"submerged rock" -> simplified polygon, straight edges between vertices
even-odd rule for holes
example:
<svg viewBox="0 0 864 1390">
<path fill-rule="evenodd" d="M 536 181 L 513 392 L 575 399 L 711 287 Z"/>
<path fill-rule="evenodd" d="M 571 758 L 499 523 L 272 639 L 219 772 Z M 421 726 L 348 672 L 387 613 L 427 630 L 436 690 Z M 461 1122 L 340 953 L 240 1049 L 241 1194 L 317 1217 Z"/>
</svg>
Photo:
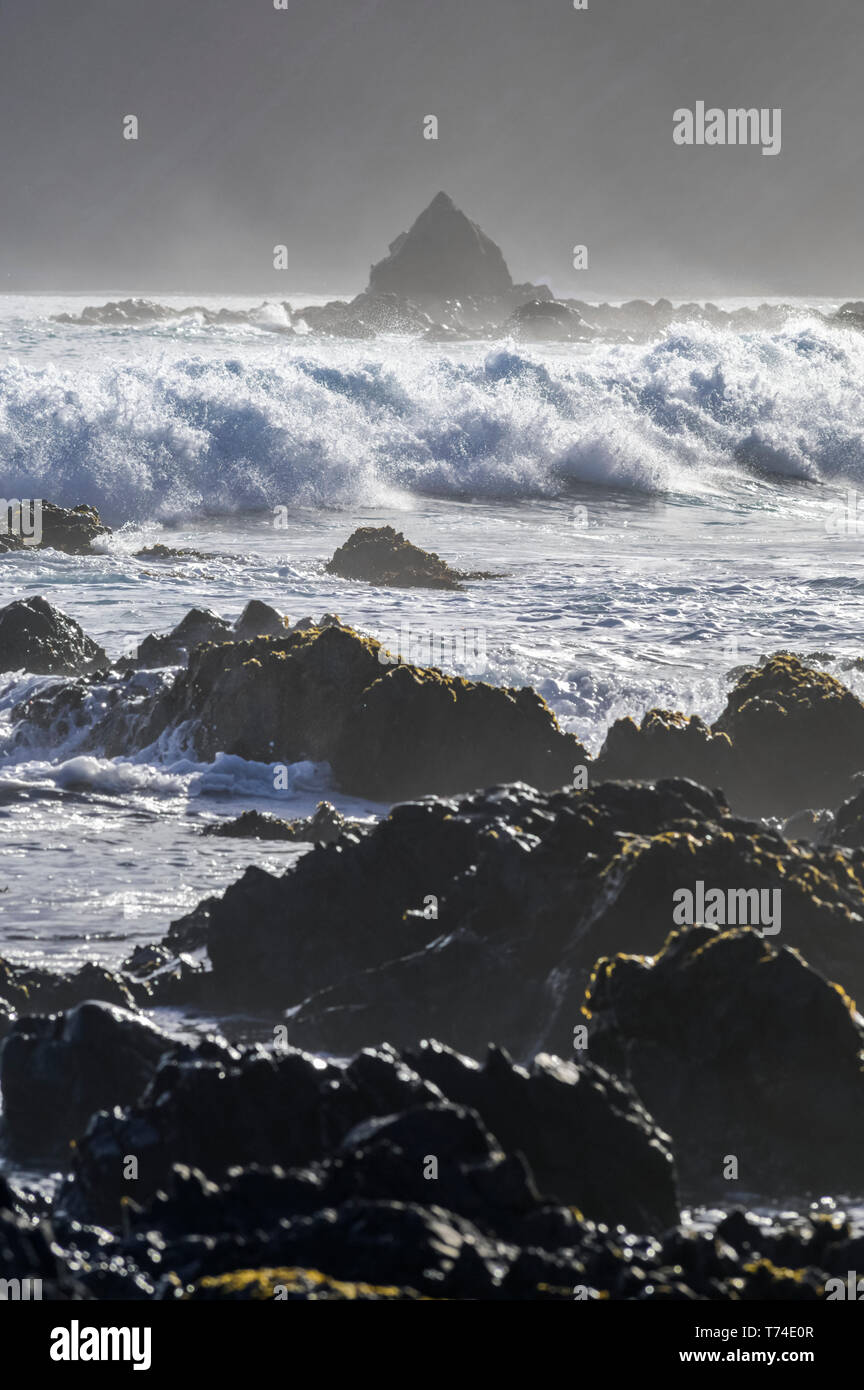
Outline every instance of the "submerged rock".
<svg viewBox="0 0 864 1390">
<path fill-rule="evenodd" d="M 459 589 L 462 577 L 435 554 L 421 550 L 390 526 L 357 528 L 341 547 L 337 549 L 325 568 L 327 572 L 346 578 L 392 587 L 419 587 L 443 589 Z"/>
<path fill-rule="evenodd" d="M 56 609 L 41 596 L 15 600 L 0 610 L 0 671 L 24 670 L 36 674 L 78 674 L 91 671 L 108 664 L 104 651 L 88 637 L 76 621 Z"/>
</svg>

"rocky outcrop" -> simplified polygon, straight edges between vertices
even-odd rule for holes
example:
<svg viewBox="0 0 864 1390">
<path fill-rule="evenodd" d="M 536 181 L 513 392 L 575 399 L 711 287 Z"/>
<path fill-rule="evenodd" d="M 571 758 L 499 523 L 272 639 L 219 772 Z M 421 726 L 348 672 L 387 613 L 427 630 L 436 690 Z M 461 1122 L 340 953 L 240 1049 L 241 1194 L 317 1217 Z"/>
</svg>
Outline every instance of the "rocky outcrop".
<svg viewBox="0 0 864 1390">
<path fill-rule="evenodd" d="M 75 971 L 63 973 L 32 966 L 15 964 L 0 957 L 0 993 L 19 1014 L 47 1014 L 68 1010 L 88 999 L 96 999 L 128 1009 L 133 1009 L 138 1001 L 122 976 L 92 962 L 85 962 Z"/>
<path fill-rule="evenodd" d="M 180 559 L 188 559 L 205 560 L 219 558 L 212 553 L 202 552 L 185 548 L 176 548 L 167 546 L 163 543 L 158 543 L 135 552 L 135 559 L 154 560 L 158 561 Z"/>
<path fill-rule="evenodd" d="M 42 597 L 35 596 L 14 601 L 0 610 L 0 671 L 24 670 L 36 674 L 78 674 L 95 670 L 108 664 L 104 651 L 88 637 L 76 621 L 56 609 Z"/>
<path fill-rule="evenodd" d="M 590 758 L 575 736 L 562 733 L 544 700 L 532 688 L 508 689 L 448 676 L 438 671 L 401 664 L 390 669 L 364 691 L 346 733 L 330 762 L 342 788 L 355 794 L 390 801 L 426 794 L 448 795 L 458 791 L 521 779 L 543 789 L 569 782 L 577 765 L 587 765 Z"/>
<path fill-rule="evenodd" d="M 12 1025 L 0 1051 L 0 1089 L 3 1101 L 3 1138 L 10 1150 L 30 1157 L 61 1152 L 84 1130 L 92 1113 L 136 1100 L 151 1077 L 160 1058 L 170 1045 L 166 1036 L 141 1017 L 103 1003 L 84 1002 L 66 1014 L 22 1018 Z"/>
<path fill-rule="evenodd" d="M 655 959 L 622 956 L 597 962 L 584 1010 L 588 1025 L 588 1056 L 630 1081 L 646 1106 L 672 1136 L 683 1184 L 703 1200 L 707 1191 L 770 1194 L 772 1199 L 857 1189 L 860 1183 L 860 1154 L 864 1137 L 864 1074 L 861 1069 L 864 1023 L 843 993 L 807 966 L 798 954 L 747 931 L 726 932 L 702 926 L 673 936 Z"/>
<path fill-rule="evenodd" d="M 659 778 L 683 777 L 708 786 L 727 787 L 730 779 L 733 747 L 727 734 L 713 732 L 697 714 L 689 717 L 679 713 L 655 708 L 648 711 L 639 725 L 629 717 L 616 720 L 608 730 L 605 741 L 592 770 L 592 775 L 599 780 L 613 779 L 655 781 Z"/>
<path fill-rule="evenodd" d="M 431 800 L 397 807 L 373 830 L 343 837 L 337 849 L 315 849 L 280 878 L 252 868 L 210 907 L 207 941 L 215 988 L 225 999 L 289 1009 L 287 1024 L 292 1043 L 340 1054 L 382 1038 L 407 1047 L 418 1034 L 435 1036 L 473 1055 L 494 1039 L 524 1059 L 544 1050 L 570 1056 L 587 979 L 597 958 L 611 952 L 658 953 L 675 924 L 676 894 L 682 889 L 747 890 L 739 920 L 736 897 L 726 916 L 702 911 L 718 925 L 748 925 L 762 931 L 761 903 L 777 909 L 778 941 L 798 949 L 818 972 L 863 998 L 864 856 L 786 841 L 775 831 L 732 817 L 723 800 L 690 782 L 661 782 L 654 788 L 606 783 L 587 792 L 538 793 L 526 787 L 505 787 L 459 800 Z"/>
<path fill-rule="evenodd" d="M 864 791 L 859 791 L 839 807 L 832 822 L 822 822 L 820 826 L 821 832 L 820 838 L 838 845 L 858 849 L 864 849 Z"/>
<path fill-rule="evenodd" d="M 174 1164 L 158 1195 L 138 1205 L 126 1192 L 124 1230 L 72 1225 L 59 1209 L 42 1226 L 42 1253 L 71 1246 L 78 1283 L 66 1293 L 45 1280 L 45 1298 L 244 1300 L 415 1300 L 419 1298 L 517 1301 L 822 1300 L 832 1295 L 827 1281 L 833 1274 L 844 1287 L 861 1245 L 841 1213 L 754 1220 L 738 1207 L 705 1231 L 676 1226 L 656 1236 L 595 1224 L 573 1208 L 548 1204 L 538 1197 L 523 1159 L 498 1151 L 495 1138 L 471 1114 L 441 1102 L 387 1118 L 351 1151 L 296 1169 L 246 1167 L 217 1182 L 183 1164 Z M 10 1278 L 43 1267 L 27 1239 L 37 1221 L 0 1187 L 0 1270 Z M 436 1176 L 417 1178 L 416 1157 L 426 1138 L 445 1156 Z M 371 1195 L 391 1185 L 417 1194 L 413 1201 Z M 68 1268 L 58 1252 L 59 1274 L 68 1279 Z M 474 1218 L 459 1214 L 470 1203 Z"/>
<path fill-rule="evenodd" d="M 579 1067 L 540 1057 L 529 1071 L 515 1066 L 505 1054 L 492 1050 L 482 1067 L 433 1043 L 404 1059 L 387 1046 L 359 1054 L 343 1069 L 294 1051 L 246 1052 L 208 1043 L 167 1056 L 138 1104 L 122 1114 L 96 1116 L 76 1149 L 74 1173 L 63 1202 L 71 1214 L 116 1222 L 122 1194 L 144 1200 L 169 1179 L 172 1163 L 204 1167 L 210 1176 L 223 1177 L 230 1167 L 246 1162 L 300 1169 L 321 1164 L 307 1195 L 306 1213 L 356 1200 L 421 1203 L 431 1195 L 460 1215 L 508 1234 L 541 1202 L 577 1206 L 587 1217 L 656 1232 L 677 1221 L 675 1173 L 667 1141 L 629 1089 L 591 1065 Z M 123 1152 L 138 1154 L 140 1179 L 134 1195 L 116 1160 Z M 423 1172 L 428 1154 L 437 1158 L 437 1186 Z"/>
<path fill-rule="evenodd" d="M 539 342 L 548 341 L 583 341 L 594 337 L 594 331 L 585 321 L 579 311 L 565 302 L 552 299 L 532 299 L 516 308 L 503 326 L 503 330 L 522 340 Z"/>
<path fill-rule="evenodd" d="M 0 1281 L 4 1281 L 4 1301 L 78 1301 L 90 1299 L 93 1295 L 72 1273 L 69 1262 L 60 1253 L 55 1243 L 53 1230 L 33 1201 L 25 1199 L 4 1177 L 0 1175 Z"/>
<path fill-rule="evenodd" d="M 731 692 L 726 707 L 713 729 L 730 737 L 734 755 L 734 775 L 728 792 L 752 814 L 789 814 L 810 805 L 833 806 L 852 791 L 854 773 L 864 772 L 864 706 L 851 691 L 829 673 L 807 665 L 796 655 L 781 651 L 742 675 Z"/>
<path fill-rule="evenodd" d="M 462 576 L 447 565 L 437 554 L 424 551 L 413 544 L 391 526 L 358 528 L 337 551 L 325 567 L 327 572 L 346 578 L 392 587 L 420 587 L 436 589 L 460 589 Z"/>
<path fill-rule="evenodd" d="M 864 773 L 864 704 L 836 678 L 792 653 L 779 652 L 740 672 L 723 712 L 710 729 L 698 716 L 651 709 L 637 726 L 632 719 L 618 719 L 610 729 L 592 774 L 598 777 L 624 777 L 651 780 L 661 777 L 689 777 L 723 789 L 734 808 L 743 814 L 786 818 L 807 808 L 833 806 L 855 788 L 857 773 Z"/>
<path fill-rule="evenodd" d="M 84 503 L 68 510 L 44 500 L 25 505 L 25 526 L 27 537 L 21 534 L 21 526 L 9 528 L 9 516 L 0 516 L 0 523 L 5 527 L 0 533 L 0 552 L 33 548 L 51 549 L 72 554 L 90 554 L 92 540 L 111 534 L 110 528 L 102 524 L 98 511 Z M 34 506 L 39 509 L 34 518 L 32 510 Z"/>
<path fill-rule="evenodd" d="M 170 633 L 160 636 L 150 634 L 140 643 L 135 654 L 120 660 L 116 666 L 121 670 L 152 669 L 185 664 L 195 646 L 207 643 L 218 644 L 231 641 L 246 641 L 258 636 L 285 635 L 288 629 L 288 620 L 269 605 L 259 600 L 251 600 L 233 624 L 211 610 L 194 608 L 189 611 Z"/>
<path fill-rule="evenodd" d="M 390 246 L 388 256 L 371 268 L 368 293 L 376 295 L 392 293 L 420 302 L 430 299 L 443 300 L 465 296 L 500 296 L 511 289 L 512 281 L 501 251 L 443 192 L 439 192 L 406 233 L 402 233 Z"/>
<path fill-rule="evenodd" d="M 531 689 L 513 690 L 472 682 L 413 666 L 386 667 L 392 659 L 379 643 L 335 622 L 325 627 L 296 628 L 284 637 L 197 647 L 168 692 L 157 697 L 130 736 L 144 747 L 167 728 L 189 722 L 189 735 L 199 756 L 211 759 L 220 751 L 256 761 L 290 763 L 305 759 L 330 762 L 339 788 L 349 793 L 388 800 L 430 792 L 446 793 L 520 777 L 542 787 L 561 785 L 588 756 L 576 738 L 562 733 L 546 703 Z"/>
<path fill-rule="evenodd" d="M 324 844 L 334 844 L 347 829 L 353 829 L 357 823 L 346 820 L 331 803 L 326 801 L 319 804 L 312 816 L 289 821 L 253 810 L 245 811 L 235 820 L 205 827 L 203 834 L 210 836 Z"/>
<path fill-rule="evenodd" d="M 260 636 L 283 636 L 290 625 L 288 618 L 271 606 L 257 599 L 249 601 L 234 625 L 233 634 L 235 640 L 244 641 Z"/>
<path fill-rule="evenodd" d="M 297 313 L 312 331 L 331 337 L 353 339 L 370 339 L 381 333 L 416 336 L 425 335 L 434 327 L 433 321 L 428 313 L 404 295 L 386 292 L 362 293 L 350 301 L 334 301 L 322 306 L 308 306 Z"/>
<path fill-rule="evenodd" d="M 232 639 L 232 625 L 210 609 L 192 608 L 169 634 L 161 636 L 150 634 L 142 640 L 133 656 L 121 660 L 118 664 L 119 669 L 153 669 L 186 663 L 191 649 L 202 643 L 219 643 Z"/>
</svg>

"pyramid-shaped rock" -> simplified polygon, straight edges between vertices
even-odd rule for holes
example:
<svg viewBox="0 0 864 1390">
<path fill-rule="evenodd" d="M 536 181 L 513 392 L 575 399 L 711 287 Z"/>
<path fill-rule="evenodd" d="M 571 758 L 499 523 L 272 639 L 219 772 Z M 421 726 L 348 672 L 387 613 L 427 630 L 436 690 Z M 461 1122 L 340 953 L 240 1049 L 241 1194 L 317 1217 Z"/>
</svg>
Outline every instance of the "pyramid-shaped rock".
<svg viewBox="0 0 864 1390">
<path fill-rule="evenodd" d="M 371 268 L 369 292 L 373 294 L 393 293 L 415 300 L 426 298 L 441 300 L 470 296 L 499 296 L 512 290 L 513 283 L 501 250 L 453 202 L 447 194 L 439 192 L 406 233 L 402 233 L 390 246 L 390 254 Z"/>
</svg>

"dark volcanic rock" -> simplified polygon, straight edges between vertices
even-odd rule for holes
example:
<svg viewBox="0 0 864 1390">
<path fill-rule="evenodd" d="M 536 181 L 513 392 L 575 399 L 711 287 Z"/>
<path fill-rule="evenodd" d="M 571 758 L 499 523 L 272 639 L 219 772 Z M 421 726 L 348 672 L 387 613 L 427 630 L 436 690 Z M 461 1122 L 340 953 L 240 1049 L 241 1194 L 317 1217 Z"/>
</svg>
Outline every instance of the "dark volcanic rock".
<svg viewBox="0 0 864 1390">
<path fill-rule="evenodd" d="M 122 1232 L 69 1224 L 61 1211 L 53 1216 L 56 1241 L 73 1245 L 77 1273 L 89 1295 L 107 1299 L 284 1300 L 388 1300 L 424 1298 L 486 1300 L 821 1300 L 827 1296 L 828 1271 L 842 1275 L 858 1265 L 859 1245 L 842 1215 L 754 1219 L 737 1208 L 707 1232 L 673 1227 L 658 1237 L 596 1224 L 568 1207 L 549 1205 L 539 1196 L 522 1157 L 499 1152 L 496 1139 L 468 1112 L 442 1102 L 369 1122 L 354 1133 L 358 1142 L 300 1169 L 246 1167 L 217 1182 L 185 1164 L 174 1164 L 159 1193 L 142 1206 L 126 1198 Z M 425 1142 L 441 1151 L 438 1174 L 428 1174 L 428 1153 L 416 1161 Z M 389 1187 L 416 1194 L 415 1199 L 372 1195 Z"/>
<path fill-rule="evenodd" d="M 824 844 L 831 841 L 835 820 L 833 813 L 827 810 L 819 810 L 807 809 L 787 818 L 782 827 L 783 837 L 789 840 L 803 840 L 816 844 Z M 858 844 L 864 846 L 864 836 Z"/>
<path fill-rule="evenodd" d="M 544 699 L 531 688 L 509 689 L 447 676 L 435 670 L 402 664 L 387 671 L 364 692 L 355 715 L 330 760 L 340 784 L 345 791 L 389 801 L 426 794 L 447 794 L 521 779 L 544 789 L 569 783 L 576 765 L 587 765 L 591 759 L 575 736 L 562 733 Z"/>
<path fill-rule="evenodd" d="M 150 634 L 138 645 L 137 653 L 118 662 L 118 669 L 154 669 L 170 665 L 185 664 L 194 646 L 207 643 L 219 644 L 232 641 L 246 641 L 258 636 L 286 635 L 288 621 L 273 608 L 259 600 L 251 600 L 233 625 L 212 610 L 192 608 L 169 634 L 161 636 Z"/>
<path fill-rule="evenodd" d="M 72 554 L 87 554 L 91 552 L 91 542 L 99 536 L 112 534 L 109 527 L 103 525 L 96 509 L 83 504 L 71 509 L 65 509 L 42 499 L 38 504 L 39 510 L 38 524 L 41 528 L 41 540 L 39 546 L 32 545 L 32 541 L 26 544 L 21 534 L 16 533 L 0 532 L 0 551 L 34 548 L 52 549 Z M 25 511 L 25 524 L 29 531 L 32 512 L 30 506 Z"/>
<path fill-rule="evenodd" d="M 119 1006 L 123 1009 L 134 1009 L 136 1001 L 128 982 L 123 976 L 106 969 L 93 962 L 85 962 L 75 972 L 61 973 L 23 965 L 14 965 L 0 958 L 0 993 L 12 1003 L 19 1014 L 47 1014 L 69 1010 L 86 1000 L 95 1000 Z"/>
<path fill-rule="evenodd" d="M 4 1281 L 3 1301 L 59 1301 L 88 1299 L 90 1295 L 84 1286 L 73 1277 L 68 1264 L 60 1255 L 54 1243 L 54 1233 L 49 1223 L 30 1210 L 4 1177 L 0 1176 L 0 1281 Z"/>
<path fill-rule="evenodd" d="M 171 1045 L 167 1037 L 145 1020 L 122 1009 L 95 1002 L 85 1002 L 62 1016 L 20 1018 L 12 1027 L 0 1050 L 0 1087 L 3 1099 L 4 1138 L 11 1149 L 28 1156 L 61 1150 L 85 1128 L 90 1115 L 101 1109 L 135 1101 L 151 1077 L 161 1056 Z"/>
<path fill-rule="evenodd" d="M 435 1036 L 475 1056 L 494 1039 L 524 1058 L 545 1050 L 571 1056 L 585 986 L 596 958 L 615 951 L 654 955 L 674 927 L 675 891 L 703 882 L 708 887 L 780 894 L 780 942 L 799 948 L 814 967 L 858 997 L 863 996 L 864 854 L 788 843 L 773 830 L 731 817 L 725 802 L 691 782 L 661 782 L 654 788 L 605 784 L 584 793 L 563 791 L 544 795 L 520 786 L 500 788 L 459 801 L 429 801 L 397 807 L 375 830 L 310 853 L 280 879 L 252 868 L 211 909 L 208 949 L 214 967 L 214 987 L 230 998 L 289 1008 L 289 1037 L 301 1046 L 344 1054 L 384 1036 L 399 1046 L 410 1046 L 418 1035 Z"/>
<path fill-rule="evenodd" d="M 639 726 L 629 717 L 616 720 L 607 732 L 604 744 L 592 770 L 595 780 L 620 779 L 651 781 L 666 777 L 682 777 L 710 786 L 726 786 L 729 780 L 731 753 L 731 745 L 727 734 L 713 733 L 698 716 L 689 716 L 655 708 L 648 711 Z"/>
<path fill-rule="evenodd" d="M 367 339 L 382 333 L 394 333 L 416 335 L 429 333 L 433 328 L 433 321 L 427 313 L 411 300 L 400 294 L 380 292 L 358 294 L 352 301 L 334 301 L 322 306 L 309 306 L 303 309 L 300 315 L 315 332 L 337 337 L 355 339 Z"/>
<path fill-rule="evenodd" d="M 107 658 L 103 650 L 86 635 L 78 623 L 56 609 L 43 598 L 37 596 L 14 601 L 0 610 L 0 671 L 13 671 L 21 669 L 37 674 L 79 674 L 107 665 Z"/>
<path fill-rule="evenodd" d="M 477 1111 L 506 1151 L 524 1155 L 540 1193 L 567 1206 L 575 1206 L 593 1219 L 615 1224 L 621 1222 L 636 1230 L 657 1230 L 674 1223 L 676 1216 L 675 1172 L 667 1139 L 627 1087 L 589 1062 L 577 1065 L 543 1054 L 534 1059 L 529 1070 L 515 1065 L 505 1052 L 491 1046 L 482 1067 L 435 1042 L 426 1042 L 416 1051 L 407 1054 L 406 1061 L 422 1077 L 435 1085 L 449 1100 Z M 591 1135 L 589 1152 L 573 1141 L 576 1134 Z"/>
<path fill-rule="evenodd" d="M 443 589 L 460 589 L 460 576 L 435 554 L 423 551 L 390 526 L 357 528 L 341 547 L 337 549 L 325 568 L 327 572 L 346 578 L 393 587 L 419 587 Z"/>
<path fill-rule="evenodd" d="M 809 805 L 832 806 L 852 790 L 853 773 L 864 771 L 864 704 L 829 673 L 807 666 L 794 654 L 780 652 L 742 676 L 730 694 L 725 710 L 712 728 L 729 736 L 733 747 L 734 774 L 728 789 L 731 797 L 751 814 L 790 814 Z"/>
<path fill-rule="evenodd" d="M 230 640 L 234 636 L 231 624 L 211 610 L 192 608 L 171 632 L 163 636 L 150 634 L 139 644 L 136 654 L 118 663 L 121 669 L 152 669 L 185 663 L 191 650 L 200 643 L 218 643 Z"/>
<path fill-rule="evenodd" d="M 743 930 L 721 934 L 709 928 L 696 928 L 674 936 L 655 960 L 625 956 L 598 962 L 586 1002 L 590 1056 L 629 1080 L 645 1104 L 672 1136 L 682 1180 L 692 1190 L 735 1191 L 724 1179 L 724 1166 L 730 1156 L 738 1160 L 737 1178 L 744 1192 L 761 1192 L 773 1198 L 859 1189 L 860 1155 L 864 1138 L 864 1084 L 860 1056 L 864 1042 L 864 1024 L 841 991 L 827 983 L 796 954 Z"/>
<path fill-rule="evenodd" d="M 255 761 L 329 760 L 361 695 L 381 673 L 378 644 L 340 625 L 292 632 L 281 637 L 198 647 L 191 655 L 187 672 L 181 672 L 169 693 L 158 702 L 150 725 L 140 735 L 147 743 L 167 726 L 194 720 L 194 741 L 198 755 L 212 759 L 219 750 Z"/>
<path fill-rule="evenodd" d="M 512 333 L 517 337 L 532 341 L 568 341 L 589 339 L 594 336 L 593 331 L 576 309 L 560 301 L 549 299 L 533 299 L 516 308 L 504 325 L 504 331 Z"/>
<path fill-rule="evenodd" d="M 338 998 L 318 1001 L 332 1023 L 338 1051 L 354 1051 L 353 1030 L 360 1029 L 364 1045 L 397 1029 L 400 1041 L 417 1039 L 415 1008 L 444 1027 L 444 1037 L 469 1051 L 482 1050 L 493 1037 L 512 1044 L 519 1015 L 519 1051 L 547 1020 L 535 1017 L 536 1001 L 513 965 L 511 937 L 526 934 L 521 913 L 532 893 L 541 892 L 535 907 L 543 911 L 560 891 L 563 939 L 575 927 L 571 888 L 579 879 L 581 859 L 595 841 L 606 853 L 597 870 L 617 852 L 614 812 L 605 818 L 593 800 L 578 819 L 578 798 L 560 792 L 548 797 L 517 786 L 455 800 L 425 801 L 397 806 L 374 829 L 349 833 L 338 845 L 312 850 L 280 878 L 252 867 L 210 907 L 207 944 L 216 983 L 231 998 L 286 1007 L 320 990 L 344 987 Z M 559 877 L 542 890 L 530 870 L 532 854 L 542 839 L 570 830 L 570 845 L 559 854 L 568 864 L 567 888 L 561 891 Z M 480 867 L 489 860 L 489 878 L 504 880 L 490 891 L 490 926 L 450 936 L 483 897 L 472 892 Z M 562 936 L 546 932 L 535 940 L 544 980 L 559 958 Z M 408 977 L 403 981 L 357 976 L 389 962 Z M 464 880 L 471 902 L 452 912 L 448 901 Z M 694 813 L 683 798 L 672 803 L 671 818 Z M 474 993 L 483 970 L 489 971 L 479 1000 L 461 998 Z M 448 944 L 426 953 L 423 947 L 445 936 Z M 643 795 L 657 808 L 662 798 L 646 791 Z M 516 1001 L 523 990 L 524 1013 Z M 579 846 L 580 827 L 586 842 Z"/>
<path fill-rule="evenodd" d="M 252 838 L 268 840 L 324 844 L 335 843 L 346 829 L 353 828 L 357 823 L 347 821 L 330 802 L 321 802 L 311 817 L 288 821 L 254 810 L 246 811 L 232 821 L 204 828 L 204 835 L 234 838 Z"/>
<path fill-rule="evenodd" d="M 833 825 L 825 825 L 822 836 L 837 845 L 858 849 L 864 848 L 864 791 L 859 791 L 857 794 L 842 804 L 836 812 Z"/>
<path fill-rule="evenodd" d="M 439 192 L 406 233 L 401 234 L 390 246 L 390 254 L 370 270 L 369 294 L 393 293 L 421 302 L 426 299 L 446 300 L 453 297 L 503 295 L 512 288 L 512 281 L 501 251 L 484 233 L 459 210 L 445 193 Z"/>
<path fill-rule="evenodd" d="M 233 633 L 235 640 L 244 641 L 259 636 L 284 636 L 289 621 L 273 607 L 257 599 L 253 599 L 248 602 L 242 613 L 235 623 Z"/>
<path fill-rule="evenodd" d="M 203 560 L 217 558 L 211 553 L 201 552 L 189 549 L 168 547 L 162 543 L 159 543 L 135 552 L 135 558 L 140 559 L 155 560 L 192 559 Z"/>
<path fill-rule="evenodd" d="M 190 734 L 199 757 L 213 758 L 219 751 L 262 762 L 328 761 L 344 791 L 387 800 L 430 792 L 447 793 L 518 777 L 546 787 L 563 784 L 588 756 L 576 738 L 562 733 L 546 703 L 532 689 L 511 690 L 463 680 L 413 666 L 385 667 L 390 658 L 379 643 L 335 622 L 328 626 L 293 631 L 285 636 L 197 647 L 191 655 L 188 670 L 179 674 L 167 695 L 160 696 L 135 732 L 137 746 L 145 746 L 167 728 L 191 721 Z"/>
<path fill-rule="evenodd" d="M 740 673 L 722 714 L 710 730 L 699 717 L 651 709 L 638 727 L 631 719 L 618 719 L 610 729 L 592 775 L 596 777 L 623 777 L 648 780 L 684 776 L 722 787 L 734 809 L 743 814 L 786 818 L 810 806 L 832 806 L 855 787 L 855 774 L 864 772 L 864 704 L 833 676 L 790 653 L 781 652 Z"/>
<path fill-rule="evenodd" d="M 144 1200 L 168 1180 L 173 1163 L 206 1167 L 209 1174 L 222 1177 L 232 1165 L 251 1162 L 299 1169 L 290 1206 L 300 1216 L 359 1199 L 413 1203 L 434 1200 L 492 1230 L 509 1233 L 544 1201 L 557 1199 L 593 1218 L 629 1223 L 636 1229 L 661 1230 L 677 1220 L 675 1173 L 667 1142 L 631 1091 L 592 1066 L 581 1068 L 541 1058 L 530 1073 L 514 1066 L 503 1053 L 491 1053 L 483 1067 L 431 1043 L 408 1060 L 386 1047 L 359 1054 L 343 1069 L 299 1053 L 238 1052 L 209 1044 L 165 1058 L 139 1104 L 122 1114 L 96 1116 L 76 1150 L 74 1175 L 63 1202 L 72 1215 L 116 1220 L 118 1198 L 129 1191 L 116 1157 L 125 1152 L 138 1154 L 141 1177 L 135 1200 Z M 423 1169 L 430 1154 L 438 1160 L 438 1181 L 431 1187 Z M 171 1212 L 163 1212 L 158 1224 L 171 1231 Z M 493 1117 L 508 1137 L 504 1140 L 493 1131 Z M 322 1266 L 339 1277 L 358 1277 L 333 1268 Z"/>
</svg>

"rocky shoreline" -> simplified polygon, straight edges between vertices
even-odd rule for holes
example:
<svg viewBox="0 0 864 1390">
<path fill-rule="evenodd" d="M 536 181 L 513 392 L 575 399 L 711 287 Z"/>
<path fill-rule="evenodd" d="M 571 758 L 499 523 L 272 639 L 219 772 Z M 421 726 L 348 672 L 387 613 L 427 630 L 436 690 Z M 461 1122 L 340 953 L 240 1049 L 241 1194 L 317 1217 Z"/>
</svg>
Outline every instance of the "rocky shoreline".
<svg viewBox="0 0 864 1390">
<path fill-rule="evenodd" d="M 281 876 L 252 866 L 220 896 L 207 898 L 113 972 L 92 964 L 65 975 L 0 960 L 2 1155 L 8 1168 L 60 1172 L 52 1201 L 21 1182 L 0 1179 L 0 1278 L 42 1278 L 46 1297 L 61 1299 L 824 1299 L 828 1281 L 857 1267 L 861 1239 L 839 1209 L 861 1196 L 864 1024 L 854 1004 L 864 991 L 864 706 L 818 656 L 779 651 L 734 674 L 725 709 L 713 723 L 664 709 L 614 723 L 594 758 L 531 689 L 501 689 L 404 662 L 333 615 L 296 622 L 256 599 L 235 622 L 195 608 L 169 634 L 144 636 L 133 654 L 112 662 L 73 620 L 35 596 L 0 609 L 0 667 L 53 678 L 12 711 L 18 745 L 77 740 L 76 748 L 122 758 L 181 731 L 196 758 L 224 752 L 265 763 L 328 762 L 336 790 L 396 805 L 376 825 L 345 819 L 330 805 L 295 823 L 252 812 L 209 833 L 290 840 L 310 847 Z M 463 578 L 394 533 L 342 548 L 361 560 L 345 582 L 460 583 Z M 158 1015 L 166 1007 L 209 1020 L 209 1035 L 178 1043 Z M 753 1206 L 812 1203 L 800 1219 L 757 1217 Z M 696 1230 L 681 1213 L 710 1205 L 735 1211 Z M 384 556 L 384 571 L 361 572 L 372 551 Z M 682 892 L 700 909 L 674 916 Z"/>
</svg>

